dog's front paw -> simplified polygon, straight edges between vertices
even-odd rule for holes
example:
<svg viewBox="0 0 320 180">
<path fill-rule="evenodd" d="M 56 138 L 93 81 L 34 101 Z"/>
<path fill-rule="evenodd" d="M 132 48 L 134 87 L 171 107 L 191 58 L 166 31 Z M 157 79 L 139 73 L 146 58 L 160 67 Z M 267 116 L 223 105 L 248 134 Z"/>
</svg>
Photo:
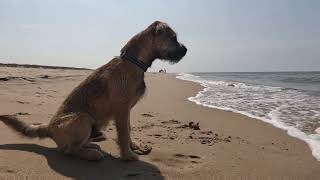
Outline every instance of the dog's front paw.
<svg viewBox="0 0 320 180">
<path fill-rule="evenodd" d="M 145 145 L 143 146 L 133 141 L 132 141 L 130 145 L 132 150 L 134 150 L 132 151 L 139 155 L 146 155 L 150 153 L 152 149 L 152 147 L 147 145 Z"/>
<path fill-rule="evenodd" d="M 140 144 L 134 141 L 131 141 L 130 144 L 130 146 L 133 151 L 139 149 L 140 149 Z"/>
<path fill-rule="evenodd" d="M 125 152 L 127 153 L 122 153 L 121 155 L 121 159 L 125 161 L 135 161 L 139 159 L 138 155 L 130 150 L 131 151 Z"/>
</svg>

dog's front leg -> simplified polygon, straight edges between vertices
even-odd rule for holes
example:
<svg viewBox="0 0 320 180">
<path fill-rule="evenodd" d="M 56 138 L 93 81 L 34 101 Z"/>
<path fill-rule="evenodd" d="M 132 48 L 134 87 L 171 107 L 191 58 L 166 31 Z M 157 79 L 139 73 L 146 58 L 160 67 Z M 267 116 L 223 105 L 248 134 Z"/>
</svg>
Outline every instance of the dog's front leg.
<svg viewBox="0 0 320 180">
<path fill-rule="evenodd" d="M 130 118 L 130 112 L 128 111 L 124 112 L 120 112 L 115 116 L 117 130 L 119 146 L 120 146 L 120 154 L 122 159 L 131 161 L 134 160 L 138 160 L 138 155 L 132 151 L 132 150 L 130 146 L 131 141 L 130 134 L 130 121 L 129 116 Z"/>
</svg>

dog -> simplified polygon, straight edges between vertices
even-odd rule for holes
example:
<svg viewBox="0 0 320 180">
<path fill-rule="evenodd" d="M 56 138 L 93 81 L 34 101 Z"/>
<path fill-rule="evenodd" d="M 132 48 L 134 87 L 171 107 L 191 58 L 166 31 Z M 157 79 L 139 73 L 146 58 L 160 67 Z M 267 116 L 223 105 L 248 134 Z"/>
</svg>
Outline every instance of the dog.
<svg viewBox="0 0 320 180">
<path fill-rule="evenodd" d="M 105 137 L 102 131 L 108 124 L 110 120 L 114 120 L 116 125 L 118 142 L 120 149 L 120 158 L 129 161 L 138 160 L 138 154 L 145 154 L 151 152 L 151 147 L 143 148 L 131 140 L 130 133 L 130 110 L 144 95 L 146 87 L 144 80 L 144 73 L 155 59 L 167 60 L 171 63 L 177 63 L 185 56 L 187 49 L 184 45 L 178 42 L 176 33 L 165 22 L 155 21 L 144 30 L 131 38 L 121 50 L 121 56 L 114 58 L 108 63 L 97 69 L 91 74 L 70 93 L 64 101 L 56 113 L 48 124 L 28 124 L 24 122 L 12 115 L 1 115 L 0 120 L 8 126 L 23 135 L 32 138 L 51 138 L 57 145 L 57 150 L 63 154 L 75 156 L 85 160 L 98 161 L 104 157 L 104 152 L 100 149 L 99 145 L 90 143 L 96 141 L 104 141 Z"/>
</svg>

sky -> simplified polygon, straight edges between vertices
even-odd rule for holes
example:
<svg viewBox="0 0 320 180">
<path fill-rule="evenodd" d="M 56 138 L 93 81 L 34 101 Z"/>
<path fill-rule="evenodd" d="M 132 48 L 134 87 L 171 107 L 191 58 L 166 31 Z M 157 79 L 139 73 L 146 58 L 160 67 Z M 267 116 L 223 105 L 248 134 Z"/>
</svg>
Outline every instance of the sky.
<svg viewBox="0 0 320 180">
<path fill-rule="evenodd" d="M 114 57 L 119 55 L 121 47 L 134 35 L 156 20 L 167 22 L 178 34 L 178 40 L 188 48 L 187 56 L 178 63 L 174 65 L 158 60 L 154 63 L 149 71 L 157 71 L 162 68 L 166 68 L 170 72 L 220 72 L 231 71 L 235 72 L 246 71 L 311 71 L 320 70 L 320 1 L 316 0 L 170 0 L 125 0 L 119 1 L 94 0 L 0 0 L 0 63 L 20 63 L 77 67 L 96 68 L 106 63 Z"/>
</svg>

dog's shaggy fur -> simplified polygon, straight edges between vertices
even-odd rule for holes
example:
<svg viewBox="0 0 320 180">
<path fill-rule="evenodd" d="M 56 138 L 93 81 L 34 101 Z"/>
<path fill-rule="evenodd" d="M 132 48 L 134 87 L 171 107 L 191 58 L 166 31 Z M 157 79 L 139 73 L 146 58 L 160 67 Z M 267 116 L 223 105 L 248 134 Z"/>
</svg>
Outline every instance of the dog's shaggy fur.
<svg viewBox="0 0 320 180">
<path fill-rule="evenodd" d="M 130 110 L 135 105 L 145 92 L 144 71 L 134 64 L 119 57 L 115 57 L 110 62 L 94 71 L 91 75 L 73 90 L 63 103 L 48 125 L 34 125 L 28 124 L 10 115 L 1 115 L 0 120 L 13 129 L 28 137 L 37 137 L 41 138 L 48 137 L 53 139 L 57 145 L 58 151 L 67 154 L 77 156 L 83 159 L 90 160 L 98 160 L 103 159 L 104 155 L 99 146 L 90 142 L 104 140 L 103 133 L 100 131 L 107 126 L 110 120 L 115 120 L 118 136 L 118 140 L 121 158 L 125 160 L 137 160 L 139 156 L 135 153 L 137 149 L 141 154 L 151 150 L 148 148 L 144 151 L 136 144 L 131 141 L 130 134 Z M 156 21 L 143 31 L 134 36 L 123 48 L 120 52 L 125 52 L 136 57 L 145 63 L 150 65 L 157 58 L 176 63 L 186 54 L 187 50 L 184 45 L 180 44 L 177 40 L 175 32 L 165 23 Z"/>
</svg>

